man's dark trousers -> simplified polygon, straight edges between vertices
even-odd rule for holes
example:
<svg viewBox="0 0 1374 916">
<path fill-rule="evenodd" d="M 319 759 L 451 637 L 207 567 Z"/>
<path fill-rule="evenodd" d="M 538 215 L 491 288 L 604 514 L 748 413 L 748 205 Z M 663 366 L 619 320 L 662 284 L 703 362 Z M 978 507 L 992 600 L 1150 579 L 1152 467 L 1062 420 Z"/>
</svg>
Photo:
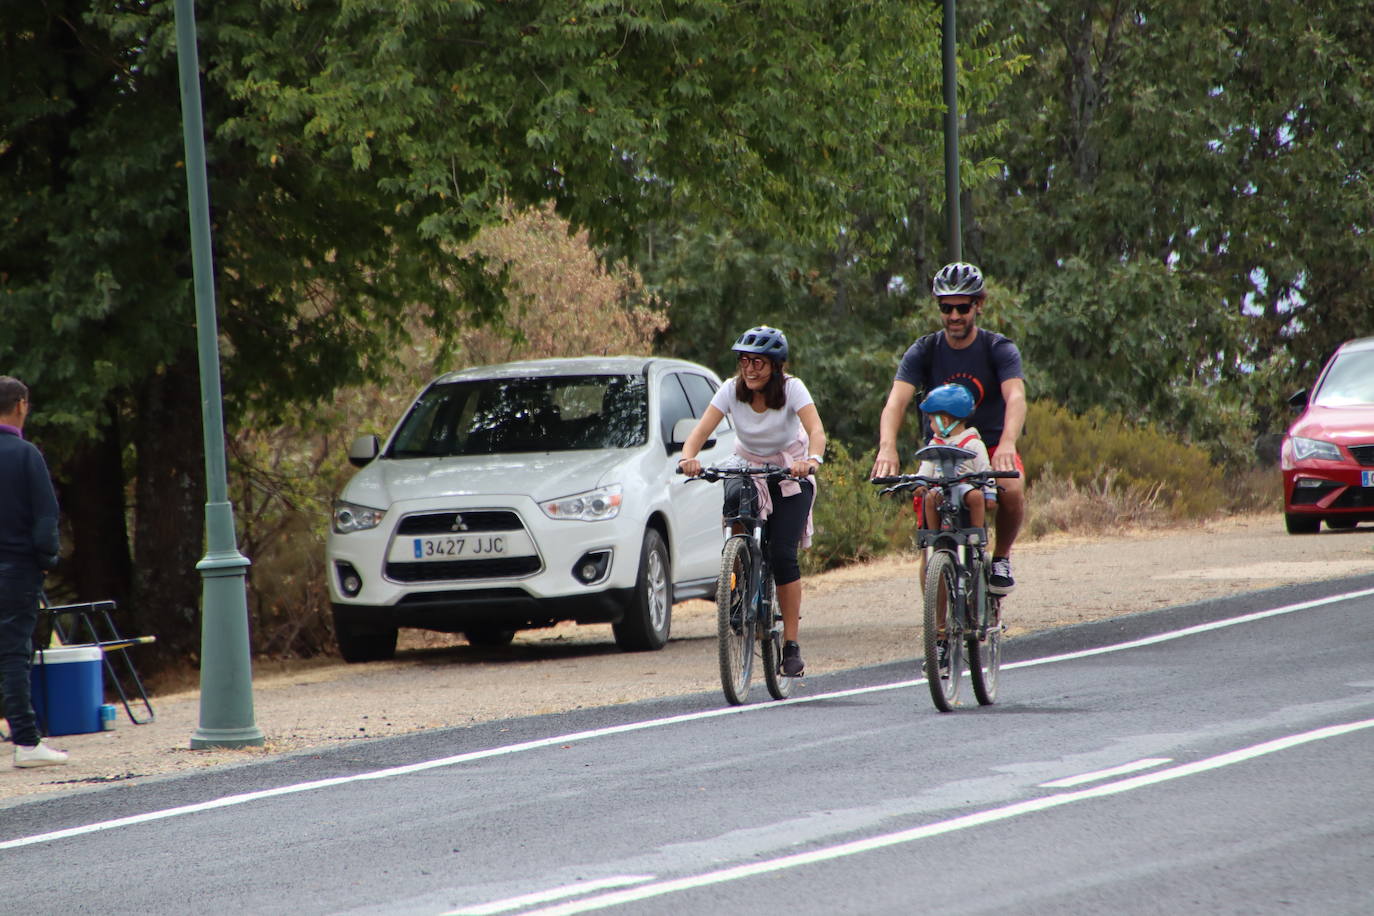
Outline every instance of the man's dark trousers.
<svg viewBox="0 0 1374 916">
<path fill-rule="evenodd" d="M 4 698 L 4 714 L 8 721 L 11 740 L 16 745 L 34 746 L 39 740 L 36 719 L 31 703 L 30 672 L 33 651 L 32 639 L 38 616 L 42 574 L 35 566 L 0 561 L 0 691 Z"/>
</svg>

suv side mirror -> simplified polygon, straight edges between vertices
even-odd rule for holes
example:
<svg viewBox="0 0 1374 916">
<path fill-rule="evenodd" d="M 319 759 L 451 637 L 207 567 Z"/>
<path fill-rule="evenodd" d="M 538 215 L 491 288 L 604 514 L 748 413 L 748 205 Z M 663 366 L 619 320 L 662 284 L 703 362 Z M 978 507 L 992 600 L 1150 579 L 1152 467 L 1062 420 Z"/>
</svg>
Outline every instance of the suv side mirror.
<svg viewBox="0 0 1374 916">
<path fill-rule="evenodd" d="M 380 451 L 380 439 L 375 435 L 370 434 L 356 437 L 351 444 L 348 453 L 349 463 L 360 468 L 372 462 L 378 455 Z"/>
<path fill-rule="evenodd" d="M 1288 402 L 1291 406 L 1301 409 L 1306 407 L 1309 402 L 1309 393 L 1307 389 L 1302 389 L 1292 395 L 1288 398 Z"/>
<path fill-rule="evenodd" d="M 686 440 L 698 423 L 698 419 L 693 417 L 683 417 L 676 422 L 673 427 L 671 440 L 668 444 L 669 454 L 681 451 Z M 714 446 L 717 440 L 714 435 L 703 444 L 703 448 L 709 448 Z"/>
</svg>

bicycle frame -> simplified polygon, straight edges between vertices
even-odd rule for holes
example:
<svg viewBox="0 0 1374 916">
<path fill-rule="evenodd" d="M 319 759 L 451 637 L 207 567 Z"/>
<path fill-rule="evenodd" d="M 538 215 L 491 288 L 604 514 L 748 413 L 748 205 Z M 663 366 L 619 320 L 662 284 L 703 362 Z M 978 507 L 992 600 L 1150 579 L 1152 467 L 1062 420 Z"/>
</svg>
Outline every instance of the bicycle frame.
<svg viewBox="0 0 1374 916">
<path fill-rule="evenodd" d="M 766 683 L 770 694 L 777 700 L 790 696 L 793 679 L 782 674 L 782 618 L 776 607 L 776 593 L 768 548 L 769 524 L 759 513 L 755 478 L 782 479 L 790 476 L 786 469 L 772 466 L 757 467 L 704 467 L 700 479 L 713 482 L 728 478 L 741 480 L 739 502 L 733 514 L 723 517 L 725 540 L 722 550 L 722 571 L 717 590 L 718 622 L 722 684 L 727 700 L 734 705 L 742 704 L 747 697 L 755 650 L 762 657 Z M 738 565 L 745 567 L 747 577 L 742 594 L 736 590 L 734 579 Z M 736 594 L 740 595 L 747 619 L 736 620 L 731 602 Z M 749 560 L 741 565 L 735 555 L 742 548 Z"/>
<path fill-rule="evenodd" d="M 933 462 L 939 470 L 936 476 L 905 475 L 873 479 L 874 484 L 889 485 L 883 494 L 925 486 L 930 490 L 928 498 L 937 498 L 938 529 L 917 528 L 916 546 L 925 551 L 925 574 L 922 584 L 924 615 L 923 635 L 928 683 L 936 707 L 949 712 L 957 701 L 963 649 L 967 648 L 970 675 L 979 704 L 988 705 L 995 701 L 1000 657 L 1000 597 L 990 593 L 987 528 L 970 526 L 957 484 L 966 483 L 977 488 L 991 484 L 993 479 L 1020 476 L 1017 471 L 986 471 L 958 474 L 957 465 L 974 457 L 974 452 L 954 446 L 938 445 L 920 449 L 915 457 Z"/>
<path fill-rule="evenodd" d="M 749 585 L 749 594 L 757 597 L 759 628 L 771 624 L 772 606 L 763 586 L 772 576 L 772 562 L 768 558 L 768 519 L 758 517 L 758 492 L 751 478 L 743 478 L 743 486 L 739 490 L 739 515 L 724 517 L 725 540 L 735 537 L 742 537 L 749 542 L 749 554 L 753 559 L 754 580 Z M 735 526 L 742 526 L 744 531 L 736 531 Z M 760 638 L 765 629 L 760 629 Z"/>
</svg>

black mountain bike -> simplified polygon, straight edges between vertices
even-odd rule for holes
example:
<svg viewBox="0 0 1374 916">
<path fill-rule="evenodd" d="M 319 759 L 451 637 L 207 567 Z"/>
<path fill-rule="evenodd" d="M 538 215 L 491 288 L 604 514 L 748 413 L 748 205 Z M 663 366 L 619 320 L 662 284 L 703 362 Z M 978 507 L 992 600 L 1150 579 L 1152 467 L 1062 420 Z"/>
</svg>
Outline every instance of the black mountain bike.
<svg viewBox="0 0 1374 916">
<path fill-rule="evenodd" d="M 733 477 L 743 481 L 737 514 L 724 519 L 726 534 L 717 588 L 718 654 L 723 693 L 731 705 L 746 703 L 756 654 L 761 658 L 765 682 L 772 698 L 780 700 L 790 697 L 796 679 L 782 674 L 783 622 L 776 604 L 776 591 L 767 548 L 769 532 L 767 521 L 759 517 L 754 479 L 780 480 L 791 476 L 787 469 L 769 465 L 760 467 L 704 467 L 698 480 L 714 482 Z"/>
<path fill-rule="evenodd" d="M 1019 471 L 984 471 L 958 475 L 954 469 L 961 462 L 974 457 L 974 452 L 954 446 L 938 445 L 921 448 L 915 458 L 934 462 L 940 471 L 936 476 L 903 475 L 875 478 L 872 482 L 886 487 L 884 494 L 929 487 L 926 499 L 938 498 L 939 529 L 923 529 L 919 520 L 915 546 L 925 551 L 923 642 L 926 675 L 934 704 L 940 711 L 950 712 L 958 702 L 965 650 L 974 693 L 979 703 L 986 706 L 996 701 L 1001 657 L 1001 598 L 989 591 L 990 565 L 986 527 L 969 527 L 966 509 L 954 486 L 964 482 L 978 489 L 991 484 L 994 479 L 1019 477 Z M 940 658 L 940 641 L 946 642 L 945 659 Z"/>
</svg>

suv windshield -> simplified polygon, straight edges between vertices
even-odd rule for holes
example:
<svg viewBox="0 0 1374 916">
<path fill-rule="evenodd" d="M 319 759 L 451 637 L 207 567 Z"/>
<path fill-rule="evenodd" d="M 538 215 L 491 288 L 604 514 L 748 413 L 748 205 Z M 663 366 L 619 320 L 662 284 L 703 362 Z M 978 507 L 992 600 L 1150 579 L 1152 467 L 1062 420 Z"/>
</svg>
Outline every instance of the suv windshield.
<svg viewBox="0 0 1374 916">
<path fill-rule="evenodd" d="M 1350 350 L 1341 353 L 1332 364 L 1315 397 L 1315 404 L 1325 407 L 1336 407 L 1374 404 L 1374 350 Z"/>
<path fill-rule="evenodd" d="M 393 458 L 410 458 L 636 447 L 647 442 L 647 387 L 643 377 L 634 375 L 591 375 L 476 380 L 435 385 L 426 390 L 403 420 L 387 456 Z"/>
</svg>

